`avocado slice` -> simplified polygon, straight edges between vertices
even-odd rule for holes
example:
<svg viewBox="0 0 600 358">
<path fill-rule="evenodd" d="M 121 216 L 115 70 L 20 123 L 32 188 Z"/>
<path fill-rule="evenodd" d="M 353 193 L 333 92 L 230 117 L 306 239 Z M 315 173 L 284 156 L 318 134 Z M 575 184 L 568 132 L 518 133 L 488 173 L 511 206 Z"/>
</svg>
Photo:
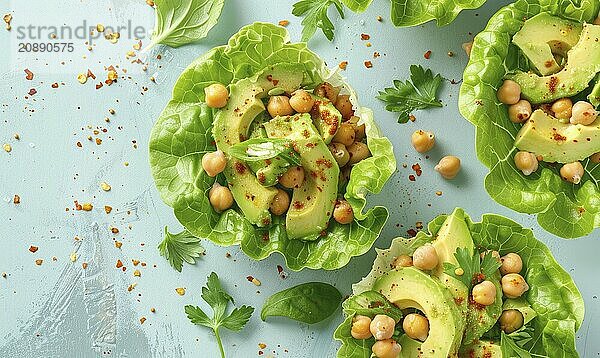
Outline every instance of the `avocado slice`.
<svg viewBox="0 0 600 358">
<path fill-rule="evenodd" d="M 314 117 L 313 122 L 321 135 L 325 143 L 329 144 L 337 132 L 341 122 L 342 116 L 340 112 L 330 100 L 315 95 L 311 95 L 315 101 L 311 113 Z"/>
<path fill-rule="evenodd" d="M 594 80 L 594 86 L 591 92 L 587 97 L 588 101 L 595 107 L 598 108 L 599 105 L 600 107 L 600 74 L 597 74 Z"/>
<path fill-rule="evenodd" d="M 561 66 L 556 62 L 555 55 L 566 57 L 568 52 L 579 40 L 582 30 L 582 24 L 578 22 L 567 20 L 551 15 L 544 11 L 525 21 L 520 31 L 513 36 L 513 43 L 519 47 L 523 53 L 542 76 L 551 75 L 561 70 Z"/>
<path fill-rule="evenodd" d="M 303 184 L 293 191 L 290 208 L 288 210 L 286 218 L 286 228 L 287 234 L 290 239 L 316 240 L 327 227 L 336 201 L 339 175 L 339 167 L 321 136 L 315 127 L 309 114 L 305 113 L 284 117 L 277 117 L 264 125 L 269 138 L 286 138 L 292 140 L 295 149 L 299 154 L 301 164 L 305 171 L 305 178 Z"/>
<path fill-rule="evenodd" d="M 541 156 L 545 162 L 569 163 L 587 158 L 593 154 L 600 151 L 600 118 L 589 125 L 563 123 L 539 109 L 534 111 L 530 118 L 523 126 L 518 133 L 514 144 L 519 150 L 531 152 Z"/>
<path fill-rule="evenodd" d="M 458 265 L 455 255 L 454 255 L 458 248 L 466 248 L 472 256 L 474 253 L 474 243 L 467 225 L 464 211 L 460 209 L 456 209 L 452 214 L 448 216 L 437 233 L 436 238 L 432 243 L 438 255 L 439 260 L 439 264 L 433 272 L 440 280 L 451 292 L 455 298 L 454 302 L 465 318 L 465 324 L 462 328 L 465 332 L 463 340 L 466 345 L 477 340 L 494 325 L 502 312 L 502 293 L 499 273 L 490 279 L 496 284 L 496 289 L 497 295 L 494 304 L 484 307 L 475 304 L 469 300 L 469 292 L 466 286 L 461 282 L 455 278 L 444 273 L 443 268 L 443 263 L 446 262 Z"/>
<path fill-rule="evenodd" d="M 303 80 L 304 75 L 300 64 L 277 64 L 266 69 L 253 77 L 243 79 L 229 86 L 230 98 L 226 107 L 217 111 L 213 125 L 213 135 L 218 149 L 222 151 L 227 155 L 229 147 L 247 139 L 250 125 L 260 113 L 265 111 L 265 107 L 261 99 L 267 96 L 268 91 L 276 86 L 290 92 L 299 88 Z M 271 216 L 269 210 L 270 205 L 277 192 L 275 188 L 262 186 L 256 177 L 245 163 L 229 156 L 224 173 L 236 203 L 242 211 L 244 215 L 251 223 L 262 227 L 271 224 Z"/>
<path fill-rule="evenodd" d="M 500 345 L 494 343 L 489 341 L 480 341 L 475 344 L 463 347 L 459 353 L 459 358 L 473 358 L 477 357 L 488 358 L 503 358 L 502 351 Z"/>
<path fill-rule="evenodd" d="M 515 74 L 507 76 L 508 79 L 512 79 L 520 85 L 522 97 L 534 104 L 547 103 L 554 101 L 561 98 L 574 96 L 588 87 L 589 83 L 600 70 L 600 25 L 584 24 L 583 28 L 579 41 L 567 52 L 567 63 L 561 71 L 555 74 L 546 76 L 540 76 L 534 73 L 528 73 L 519 71 Z"/>
<path fill-rule="evenodd" d="M 410 308 L 416 308 L 422 311 L 428 318 L 430 327 L 428 338 L 420 344 L 420 352 L 422 357 L 437 358 L 455 357 L 458 352 L 462 338 L 462 332 L 460 328 L 464 326 L 464 319 L 461 313 L 454 303 L 454 297 L 450 292 L 437 278 L 412 267 L 406 267 L 389 271 L 376 280 L 372 289 L 387 297 L 391 302 L 401 309 Z"/>
</svg>

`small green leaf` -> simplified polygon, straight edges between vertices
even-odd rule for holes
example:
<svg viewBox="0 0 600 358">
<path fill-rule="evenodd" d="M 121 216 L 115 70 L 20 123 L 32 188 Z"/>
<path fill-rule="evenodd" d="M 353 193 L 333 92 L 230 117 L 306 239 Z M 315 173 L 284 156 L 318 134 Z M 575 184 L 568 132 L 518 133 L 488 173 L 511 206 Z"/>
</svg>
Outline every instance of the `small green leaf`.
<svg viewBox="0 0 600 358">
<path fill-rule="evenodd" d="M 205 37 L 217 22 L 221 14 L 224 3 L 224 0 L 188 0 L 183 2 L 179 1 L 165 0 L 155 0 L 156 12 L 156 21 L 151 44 L 146 48 L 148 49 L 158 43 L 167 45 L 173 47 L 177 47 L 197 41 Z"/>
<path fill-rule="evenodd" d="M 237 159 L 247 162 L 255 162 L 274 158 L 278 156 L 293 165 L 300 165 L 300 161 L 298 153 L 293 148 L 292 142 L 290 140 L 278 138 L 253 138 L 233 145 L 229 149 L 228 154 Z"/>
<path fill-rule="evenodd" d="M 434 75 L 430 69 L 425 70 L 422 66 L 413 65 L 409 68 L 411 73 L 410 79 L 404 82 L 397 80 L 393 80 L 394 88 L 387 88 L 379 92 L 378 99 L 386 103 L 386 110 L 393 112 L 399 112 L 398 123 L 404 123 L 408 122 L 410 114 L 415 110 L 424 109 L 432 107 L 443 107 L 437 98 L 437 94 L 443 78 L 438 74 Z"/>
<path fill-rule="evenodd" d="M 225 318 L 222 322 L 222 326 L 232 331 L 238 332 L 244 327 L 249 320 L 254 311 L 254 308 L 249 306 L 244 305 L 234 309 L 229 316 Z"/>
<path fill-rule="evenodd" d="M 349 315 L 360 315 L 367 316 L 371 318 L 379 314 L 386 315 L 393 318 L 398 323 L 404 315 L 401 310 L 390 302 L 387 298 L 378 292 L 374 291 L 366 291 L 356 295 L 352 296 L 345 301 L 342 305 L 344 312 Z"/>
<path fill-rule="evenodd" d="M 334 287 L 328 284 L 319 282 L 309 282 L 276 293 L 267 299 L 261 312 L 261 318 L 263 321 L 270 316 L 281 316 L 310 324 L 317 323 L 324 320 L 333 314 L 337 309 L 341 303 L 342 297 L 339 291 Z"/>
<path fill-rule="evenodd" d="M 189 231 L 185 230 L 177 234 L 170 234 L 167 227 L 165 228 L 165 237 L 158 247 L 160 254 L 167 259 L 172 267 L 181 273 L 183 262 L 184 261 L 190 264 L 195 264 L 196 258 L 200 257 L 206 250 L 200 245 L 200 239 L 192 235 Z"/>
<path fill-rule="evenodd" d="M 343 7 L 339 0 L 301 0 L 293 5 L 292 14 L 298 17 L 304 17 L 302 23 L 303 27 L 302 36 L 302 41 L 306 42 L 312 38 L 318 28 L 320 28 L 328 40 L 332 41 L 334 37 L 334 26 L 328 16 L 328 10 L 333 3 L 334 6 L 343 20 L 344 16 Z"/>
</svg>

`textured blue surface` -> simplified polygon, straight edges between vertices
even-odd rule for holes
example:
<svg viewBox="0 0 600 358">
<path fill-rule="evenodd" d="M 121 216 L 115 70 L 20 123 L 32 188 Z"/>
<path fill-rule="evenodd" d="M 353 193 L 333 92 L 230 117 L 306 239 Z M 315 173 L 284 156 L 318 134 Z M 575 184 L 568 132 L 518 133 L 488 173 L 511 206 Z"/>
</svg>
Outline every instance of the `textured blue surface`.
<svg viewBox="0 0 600 358">
<path fill-rule="evenodd" d="M 140 0 L 101 1 L 71 0 L 52 2 L 14 0 L 0 3 L 0 15 L 13 10 L 13 31 L 0 30 L 0 144 L 11 143 L 12 153 L 0 152 L 0 199 L 0 242 L 0 271 L 8 274 L 0 280 L 0 357 L 215 357 L 218 353 L 211 331 L 191 325 L 183 313 L 184 304 L 200 304 L 200 289 L 210 271 L 216 271 L 237 303 L 259 307 L 270 294 L 299 283 L 315 280 L 330 282 L 348 295 L 352 284 L 368 272 L 375 252 L 353 259 L 346 268 L 331 272 L 306 270 L 280 278 L 276 268 L 284 261 L 277 255 L 258 263 L 248 259 L 236 248 L 220 248 L 206 242 L 207 254 L 194 266 L 185 266 L 180 275 L 155 250 L 167 224 L 173 232 L 180 229 L 169 207 L 162 203 L 154 187 L 148 164 L 147 144 L 151 126 L 170 97 L 172 85 L 183 68 L 203 52 L 224 42 L 243 25 L 258 20 L 275 22 L 288 18 L 293 40 L 299 40 L 300 22 L 290 14 L 292 0 L 227 0 L 222 19 L 204 42 L 174 50 L 161 47 L 154 49 L 147 72 L 124 57 L 135 42 L 123 34 L 117 45 L 97 38 L 89 52 L 83 40 L 74 40 L 74 54 L 18 54 L 17 26 L 44 25 L 114 24 L 153 27 L 153 11 Z M 400 126 L 374 97 L 377 90 L 390 84 L 392 78 L 407 78 L 409 64 L 422 64 L 458 82 L 467 60 L 460 45 L 472 38 L 501 5 L 493 0 L 479 10 L 462 13 L 454 24 L 440 29 L 433 24 L 407 29 L 394 29 L 388 20 L 389 3 L 378 0 L 364 15 L 347 14 L 347 20 L 336 21 L 338 38 L 332 45 L 319 34 L 310 45 L 334 67 L 342 60 L 350 61 L 346 75 L 361 97 L 361 103 L 374 109 L 378 123 L 393 141 L 400 168 L 382 194 L 371 201 L 388 206 L 392 215 L 376 247 L 387 247 L 393 237 L 406 234 L 406 230 L 461 205 L 476 220 L 485 212 L 501 213 L 531 228 L 551 248 L 560 263 L 572 274 L 586 301 L 586 319 L 578 335 L 578 349 L 585 358 L 600 355 L 598 312 L 597 258 L 600 247 L 596 233 L 576 241 L 563 241 L 540 230 L 532 217 L 514 213 L 492 202 L 482 187 L 485 169 L 474 156 L 474 129 L 460 117 L 456 104 L 459 85 L 445 82 L 441 98 L 445 108 L 417 113 L 417 122 Z M 241 334 L 222 333 L 229 357 L 258 357 L 259 343 L 266 343 L 263 356 L 292 357 L 333 357 L 338 346 L 330 336 L 342 317 L 338 311 L 330 321 L 310 326 L 275 318 L 263 323 L 256 314 Z M 435 131 L 438 142 L 429 160 L 413 152 L 408 137 L 417 127 Z M 457 181 L 442 181 L 432 168 L 444 154 L 458 155 L 463 161 L 463 170 Z M 118 83 L 96 90 L 93 84 L 106 78 L 105 66 L 118 65 L 129 72 Z M 95 204 L 91 212 L 64 210 L 76 200 Z M 90 68 L 99 78 L 81 86 L 75 77 Z M 413 163 L 420 163 L 424 173 L 413 182 L 407 179 Z M 148 263 L 135 278 L 132 259 Z M 258 288 L 245 279 L 249 274 L 263 281 Z M 371 34 L 372 48 L 360 39 L 360 33 Z M 103 192 L 98 186 L 104 180 L 112 185 L 111 192 Z M 25 80 L 25 67 L 36 75 L 32 81 Z M 87 140 L 87 136 L 102 138 L 101 146 Z M 118 259 L 127 267 L 125 273 L 114 266 Z M 15 193 L 22 197 L 19 206 L 11 203 Z M 374 68 L 367 70 L 362 62 L 372 59 Z M 176 287 L 186 287 L 186 295 L 178 296 Z M 96 127 L 107 128 L 107 133 L 93 134 Z M 103 210 L 104 204 L 114 208 L 109 216 Z M 27 250 L 31 244 L 40 247 L 34 254 Z M 431 60 L 425 60 L 422 54 L 431 49 Z M 122 249 L 115 248 L 114 239 L 123 242 Z M 78 256 L 74 264 L 69 257 L 75 251 Z M 30 88 L 35 88 L 38 94 L 27 96 Z M 118 227 L 119 234 L 112 234 L 109 227 Z M 35 259 L 44 259 L 42 266 L 35 265 Z M 376 21 L 377 14 L 384 17 L 383 23 Z M 12 133 L 19 133 L 21 140 L 15 140 Z M 373 59 L 376 50 L 382 57 Z"/>
</svg>

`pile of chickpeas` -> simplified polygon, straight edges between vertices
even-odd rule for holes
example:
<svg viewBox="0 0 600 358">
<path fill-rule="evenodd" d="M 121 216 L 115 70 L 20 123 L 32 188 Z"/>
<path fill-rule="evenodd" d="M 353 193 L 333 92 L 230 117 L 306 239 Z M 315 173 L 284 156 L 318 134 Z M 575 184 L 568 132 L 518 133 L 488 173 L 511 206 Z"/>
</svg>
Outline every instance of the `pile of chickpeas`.
<svg viewBox="0 0 600 358">
<path fill-rule="evenodd" d="M 461 162 L 459 158 L 452 155 L 442 157 L 434 169 L 444 178 L 450 180 L 455 178 L 459 173 L 461 166 Z M 425 153 L 431 150 L 435 144 L 435 136 L 432 132 L 419 129 L 411 135 L 411 144 L 418 153 Z"/>
<path fill-rule="evenodd" d="M 391 317 L 384 315 L 376 315 L 372 320 L 367 316 L 358 315 L 353 318 L 351 334 L 355 339 L 367 339 L 373 337 L 377 340 L 372 350 L 376 357 L 380 358 L 397 357 L 402 347 L 391 338 L 397 323 Z M 521 257 L 515 253 L 509 253 L 501 257 L 497 251 L 491 251 L 492 256 L 501 262 L 499 270 L 502 276 L 501 282 L 502 292 L 506 298 L 519 298 L 530 288 L 520 272 L 524 269 Z M 393 268 L 413 266 L 418 269 L 425 271 L 430 271 L 436 268 L 440 262 L 438 255 L 432 244 L 426 244 L 416 249 L 412 256 L 402 255 L 395 257 L 392 263 Z M 411 338 L 422 342 L 426 340 L 429 334 L 429 320 L 420 313 L 410 313 L 403 318 L 402 327 L 406 335 Z M 488 306 L 495 303 L 497 290 L 496 285 L 491 281 L 486 279 L 472 287 L 471 297 L 476 304 L 483 306 Z M 508 334 L 520 329 L 524 323 L 524 318 L 521 312 L 515 309 L 508 309 L 503 311 L 498 321 L 502 330 Z M 465 273 L 463 269 L 459 268 L 454 272 L 459 276 Z M 482 259 L 486 253 L 482 253 Z"/>
<path fill-rule="evenodd" d="M 364 124 L 358 125 L 359 117 L 354 116 L 354 111 L 348 95 L 340 94 L 340 89 L 325 82 L 315 88 L 314 94 L 332 103 L 342 116 L 342 122 L 328 147 L 340 168 L 340 180 L 348 180 L 353 165 L 367 158 L 371 155 L 368 147 L 364 140 L 366 136 Z M 288 116 L 298 113 L 313 113 L 315 109 L 315 100 L 307 90 L 299 89 L 289 96 L 284 94 L 270 96 L 266 108 L 271 117 Z M 234 204 L 234 198 L 229 188 L 215 183 L 213 187 L 209 192 L 209 200 L 214 209 L 219 213 L 228 209 Z M 226 167 L 227 159 L 223 151 L 217 151 L 205 154 L 202 159 L 202 166 L 207 175 L 214 177 L 221 173 Z M 229 94 L 227 89 L 224 85 L 217 83 L 205 88 L 205 103 L 212 108 L 222 108 L 226 106 L 229 99 Z M 305 176 L 304 169 L 300 166 L 292 166 L 278 180 L 279 185 L 286 189 L 298 188 L 303 184 Z M 337 199 L 332 216 L 339 224 L 350 224 L 354 218 L 352 207 L 346 200 Z M 271 203 L 270 210 L 274 215 L 282 215 L 288 211 L 290 204 L 290 196 L 286 190 L 277 187 L 277 193 Z"/>
<path fill-rule="evenodd" d="M 570 98 L 561 98 L 551 104 L 540 106 L 547 113 L 562 121 L 572 124 L 590 125 L 597 119 L 598 113 L 595 108 L 591 103 L 584 101 L 579 101 L 574 104 Z M 529 119 L 532 113 L 532 105 L 526 100 L 521 98 L 521 88 L 517 82 L 510 80 L 505 80 L 498 90 L 497 95 L 498 100 L 508 106 L 508 111 L 509 119 L 514 123 L 524 123 Z M 525 175 L 529 175 L 536 171 L 539 167 L 538 162 L 544 159 L 526 151 L 520 151 L 515 154 L 514 160 L 516 167 Z M 563 179 L 574 184 L 579 184 L 584 174 L 584 170 L 583 165 L 578 161 L 564 164 L 560 169 L 560 174 Z M 593 163 L 600 163 L 600 153 L 596 153 L 589 158 Z"/>
</svg>

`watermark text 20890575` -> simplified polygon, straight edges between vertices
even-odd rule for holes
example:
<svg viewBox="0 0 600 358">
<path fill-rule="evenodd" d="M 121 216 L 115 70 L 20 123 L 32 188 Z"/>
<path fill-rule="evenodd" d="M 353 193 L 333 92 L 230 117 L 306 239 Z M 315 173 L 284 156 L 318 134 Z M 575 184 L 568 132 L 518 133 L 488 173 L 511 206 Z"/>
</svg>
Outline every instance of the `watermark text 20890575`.
<svg viewBox="0 0 600 358">
<path fill-rule="evenodd" d="M 42 43 L 34 42 L 18 42 L 17 52 L 53 52 L 57 53 L 62 52 L 74 52 L 74 43 L 70 42 L 40 42 Z"/>
</svg>

